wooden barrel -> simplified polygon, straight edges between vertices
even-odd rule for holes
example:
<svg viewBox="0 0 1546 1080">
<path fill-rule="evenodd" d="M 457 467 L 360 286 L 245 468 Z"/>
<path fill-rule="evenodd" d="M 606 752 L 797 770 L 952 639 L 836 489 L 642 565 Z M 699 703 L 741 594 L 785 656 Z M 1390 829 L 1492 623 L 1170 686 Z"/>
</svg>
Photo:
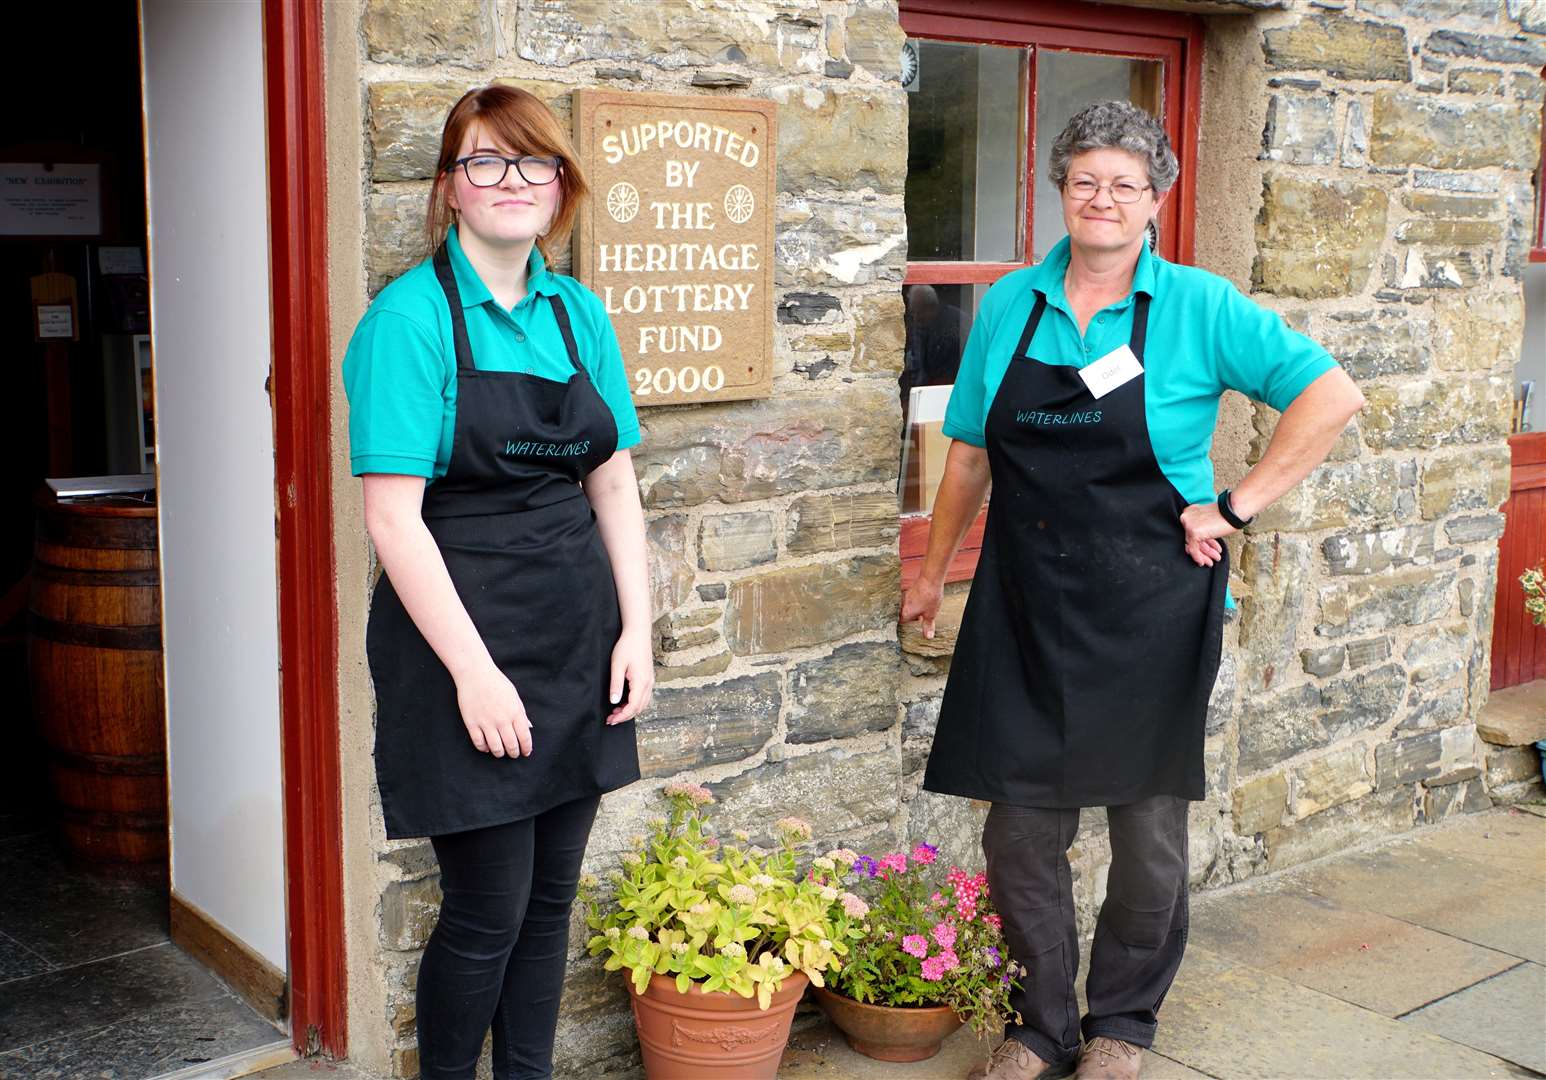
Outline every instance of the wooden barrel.
<svg viewBox="0 0 1546 1080">
<path fill-rule="evenodd" d="M 49 772 L 67 845 L 89 861 L 121 863 L 164 862 L 167 850 L 166 741 L 156 507 L 124 498 L 59 503 L 48 491 L 39 496 L 33 577 L 28 617 L 29 670 L 35 719 L 49 751 Z"/>
</svg>

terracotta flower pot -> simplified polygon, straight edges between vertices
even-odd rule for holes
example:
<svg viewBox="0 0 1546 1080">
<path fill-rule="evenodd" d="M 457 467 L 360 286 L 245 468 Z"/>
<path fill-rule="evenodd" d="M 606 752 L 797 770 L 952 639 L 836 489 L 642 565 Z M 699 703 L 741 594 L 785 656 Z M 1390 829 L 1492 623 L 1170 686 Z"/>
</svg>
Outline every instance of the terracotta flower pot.
<svg viewBox="0 0 1546 1080">
<path fill-rule="evenodd" d="M 793 1013 L 809 982 L 804 973 L 796 972 L 786 979 L 766 1010 L 760 1010 L 756 1000 L 725 992 L 704 993 L 694 984 L 685 995 L 677 990 L 674 976 L 653 975 L 643 996 L 635 993 L 631 979 L 628 984 L 646 1076 L 654 1080 L 774 1080 L 789 1034 Z"/>
<path fill-rule="evenodd" d="M 962 1025 L 961 1019 L 947 1006 L 921 1007 L 895 1007 L 864 1004 L 823 988 L 813 988 L 813 996 L 830 1020 L 841 1030 L 854 1050 L 879 1061 L 908 1062 L 929 1059 L 940 1051 L 942 1040 Z"/>
</svg>

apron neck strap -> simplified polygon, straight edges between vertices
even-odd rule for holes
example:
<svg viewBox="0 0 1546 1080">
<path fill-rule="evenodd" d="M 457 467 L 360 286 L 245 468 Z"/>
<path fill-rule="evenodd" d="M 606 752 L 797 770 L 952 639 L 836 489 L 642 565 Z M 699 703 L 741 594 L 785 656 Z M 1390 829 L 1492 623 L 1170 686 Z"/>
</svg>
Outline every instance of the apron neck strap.
<svg viewBox="0 0 1546 1080">
<path fill-rule="evenodd" d="M 581 364 L 576 341 L 574 337 L 568 312 L 561 298 L 553 293 L 544 294 L 550 305 L 564 341 L 568 357 L 575 371 L 580 374 L 587 374 Z"/>
<path fill-rule="evenodd" d="M 437 279 L 447 299 L 452 326 L 457 367 L 459 371 L 475 369 L 461 298 L 449 257 L 447 244 L 443 241 L 434 254 L 433 264 Z"/>
<path fill-rule="evenodd" d="M 1047 303 L 1045 294 L 1038 291 L 1033 309 L 1026 323 L 1019 342 L 1011 358 L 1029 358 L 1028 349 L 1046 309 Z"/>
<path fill-rule="evenodd" d="M 1149 311 L 1151 299 L 1150 294 L 1141 292 L 1135 296 L 1134 313 L 1129 348 L 1140 363 L 1143 362 Z"/>
</svg>

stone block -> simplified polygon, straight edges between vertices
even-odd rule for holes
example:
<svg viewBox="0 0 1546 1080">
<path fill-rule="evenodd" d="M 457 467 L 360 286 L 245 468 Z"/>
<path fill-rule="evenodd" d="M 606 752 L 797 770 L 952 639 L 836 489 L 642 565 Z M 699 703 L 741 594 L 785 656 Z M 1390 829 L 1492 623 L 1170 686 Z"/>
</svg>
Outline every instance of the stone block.
<svg viewBox="0 0 1546 1080">
<path fill-rule="evenodd" d="M 1511 169 L 1531 169 L 1538 152 L 1540 115 L 1506 103 L 1468 102 L 1382 89 L 1374 95 L 1370 141 L 1370 159 L 1374 164 L 1389 166 L 1417 165 L 1429 168 L 1468 169 L 1496 166 Z"/>
<path fill-rule="evenodd" d="M 1456 575 L 1452 570 L 1421 569 L 1323 586 L 1320 595 L 1322 622 L 1315 628 L 1322 636 L 1334 638 L 1384 631 L 1395 627 L 1420 625 L 1443 617 L 1451 608 Z"/>
<path fill-rule="evenodd" d="M 707 785 L 720 804 L 715 810 L 715 819 L 721 834 L 740 827 L 751 833 L 756 842 L 771 842 L 773 822 L 786 816 L 798 816 L 813 823 L 813 842 L 823 850 L 830 846 L 848 846 L 860 850 L 891 838 L 890 822 L 900 801 L 899 758 L 894 748 L 854 753 L 838 747 L 755 766 L 744 773 Z"/>
<path fill-rule="evenodd" d="M 1427 788 L 1423 816 L 1428 823 L 1435 823 L 1457 814 L 1475 813 L 1492 808 L 1492 801 L 1481 778 Z"/>
<path fill-rule="evenodd" d="M 860 203 L 837 203 L 803 197 L 787 197 L 779 204 L 775 245 L 775 277 L 780 286 L 827 287 L 901 281 L 905 270 L 906 228 L 900 200 L 869 198 Z M 899 289 L 895 299 L 900 304 Z"/>
<path fill-rule="evenodd" d="M 1477 518 L 1459 519 L 1453 524 L 1464 533 L 1465 528 L 1457 524 L 1461 520 L 1476 522 L 1477 539 L 1486 539 L 1486 524 L 1502 515 L 1491 514 L 1509 497 L 1511 457 L 1506 444 L 1431 458 L 1424 463 L 1419 504 L 1422 517 L 1426 520 L 1433 520 L 1461 510 L 1482 510 L 1490 512 Z M 1452 542 L 1464 542 L 1453 534 L 1449 534 Z"/>
<path fill-rule="evenodd" d="M 899 640 L 903 652 L 919 657 L 947 658 L 953 655 L 965 607 L 969 594 L 969 588 L 950 589 L 948 586 L 935 619 L 935 637 L 926 639 L 920 625 L 917 621 L 902 624 L 899 629 Z"/>
<path fill-rule="evenodd" d="M 1333 127 L 1333 100 L 1326 96 L 1308 97 L 1299 95 L 1275 94 L 1269 99 L 1261 159 L 1296 164 L 1326 165 L 1335 162 L 1338 148 L 1336 133 Z"/>
<path fill-rule="evenodd" d="M 1308 299 L 1347 295 L 1363 289 L 1384 238 L 1389 196 L 1379 187 L 1346 181 L 1302 177 L 1275 171 L 1264 178 L 1263 204 L 1256 225 L 1258 253 L 1253 269 L 1253 289 Z"/>
<path fill-rule="evenodd" d="M 633 454 L 647 508 L 693 505 L 714 499 L 732 503 L 855 484 L 895 482 L 900 409 L 894 386 L 860 384 L 818 396 L 793 394 L 746 403 L 729 403 L 647 412 L 643 418 L 644 440 Z"/>
<path fill-rule="evenodd" d="M 1429 52 L 1444 55 L 1459 56 L 1490 60 L 1503 63 L 1526 65 L 1536 69 L 1546 66 L 1546 44 L 1528 39 L 1477 34 L 1447 28 L 1434 31 L 1425 39 L 1424 48 Z"/>
<path fill-rule="evenodd" d="M 1385 308 L 1331 313 L 1318 339 L 1351 377 L 1360 382 L 1377 376 L 1418 374 L 1428 370 L 1432 361 L 1432 323 L 1410 311 Z"/>
<path fill-rule="evenodd" d="M 1240 639 L 1248 690 L 1255 691 L 1268 689 L 1277 675 L 1289 670 L 1312 569 L 1312 551 L 1308 540 L 1281 534 L 1248 537 L 1240 564 L 1250 594 L 1241 602 Z"/>
<path fill-rule="evenodd" d="M 1210 737 L 1221 733 L 1235 714 L 1239 664 L 1237 651 L 1225 649 L 1220 659 L 1219 669 L 1211 693 L 1205 717 L 1205 734 Z"/>
<path fill-rule="evenodd" d="M 1356 99 L 1348 103 L 1341 149 L 1341 157 L 1340 164 L 1344 167 L 1361 169 L 1367 166 L 1368 144 L 1367 123 L 1363 103 Z"/>
<path fill-rule="evenodd" d="M 1532 744 L 1521 746 L 1489 746 L 1485 751 L 1486 777 L 1489 788 L 1539 779 L 1541 775 L 1541 757 L 1538 750 Z"/>
<path fill-rule="evenodd" d="M 1546 83 L 1540 78 L 1529 72 L 1516 72 L 1511 75 L 1510 83 L 1512 96 L 1519 100 L 1537 102 L 1546 100 Z"/>
<path fill-rule="evenodd" d="M 1268 68 L 1295 70 L 1308 69 L 1321 70 L 1343 78 L 1407 82 L 1411 79 L 1406 33 L 1401 27 L 1349 18 L 1339 14 L 1307 16 L 1294 25 L 1267 30 L 1262 38 Z"/>
<path fill-rule="evenodd" d="M 1254 835 L 1280 826 L 1287 808 L 1288 780 L 1282 773 L 1274 773 L 1267 776 L 1247 781 L 1239 785 L 1233 793 L 1233 812 L 1235 832 L 1242 835 Z"/>
<path fill-rule="evenodd" d="M 1425 632 L 1413 639 L 1406 649 L 1403 656 L 1410 678 L 1414 684 L 1428 682 L 1442 683 L 1457 676 L 1464 669 L 1471 645 L 1471 635 L 1469 625 L 1462 623 Z"/>
<path fill-rule="evenodd" d="M 381 941 L 386 948 L 398 951 L 410 951 L 420 949 L 426 944 L 437 919 L 442 896 L 438 875 L 390 883 L 382 889 L 381 910 Z"/>
<path fill-rule="evenodd" d="M 884 374 L 899 374 L 902 368 L 905 339 L 904 306 L 900 292 L 889 292 L 864 297 L 855 308 L 856 331 L 855 336 L 855 355 L 851 366 L 857 372 Z"/>
<path fill-rule="evenodd" d="M 731 63 L 760 71 L 820 74 L 823 67 L 820 9 L 813 0 L 761 0 L 713 10 L 712 18 L 696 5 L 676 3 L 639 3 L 634 0 L 522 0 L 515 28 L 515 50 L 521 57 L 550 68 L 593 60 L 614 64 L 644 64 L 669 69 Z"/>
<path fill-rule="evenodd" d="M 1400 787 L 1386 791 L 1378 791 L 1331 808 L 1281 829 L 1273 830 L 1266 834 L 1267 870 L 1276 871 L 1346 849 L 1366 840 L 1409 830 L 1415 819 L 1414 788 Z"/>
<path fill-rule="evenodd" d="M 1357 669 L 1388 660 L 1392 655 L 1392 639 L 1388 637 L 1379 637 L 1347 643 L 1348 665 L 1350 669 Z"/>
<path fill-rule="evenodd" d="M 1483 740 L 1497 746 L 1527 746 L 1546 737 L 1546 689 L 1537 683 L 1506 688 L 1492 692 L 1477 718 L 1477 732 Z"/>
<path fill-rule="evenodd" d="M 1424 244 L 1437 244 L 1447 246 L 1484 245 L 1496 242 L 1503 237 L 1503 225 L 1499 222 L 1487 221 L 1412 219 L 1397 227 L 1396 238 L 1403 243 Z"/>
<path fill-rule="evenodd" d="M 471 68 L 484 68 L 493 58 L 493 28 L 481 0 L 367 0 L 361 26 L 368 57 L 373 61 L 417 65 L 446 64 Z"/>
<path fill-rule="evenodd" d="M 1448 87 L 1452 92 L 1497 95 L 1503 93 L 1504 83 L 1504 73 L 1496 70 L 1470 68 L 1453 70 L 1448 73 Z"/>
<path fill-rule="evenodd" d="M 371 83 L 368 88 L 368 108 L 372 177 L 378 181 L 432 180 L 435 176 L 440 138 L 447 113 L 464 92 L 483 83 L 470 75 L 467 80 L 426 82 L 394 81 Z M 555 111 L 563 128 L 569 129 L 571 86 L 549 81 L 521 79 L 500 79 L 495 82 L 529 91 Z"/>
<path fill-rule="evenodd" d="M 705 515 L 701 520 L 698 544 L 698 564 L 701 569 L 720 571 L 743 569 L 773 561 L 777 556 L 774 517 L 770 512 L 751 512 Z"/>
<path fill-rule="evenodd" d="M 1445 534 L 1450 542 L 1456 544 L 1470 544 L 1496 540 L 1502 536 L 1507 521 L 1502 513 L 1487 513 L 1453 518 L 1445 523 Z"/>
<path fill-rule="evenodd" d="M 1448 219 L 1486 219 L 1495 216 L 1498 210 L 1497 199 L 1470 195 L 1452 195 L 1419 190 L 1403 193 L 1402 200 L 1404 205 L 1415 213 L 1430 217 Z"/>
<path fill-rule="evenodd" d="M 1253 526 L 1253 531 L 1310 531 L 1372 524 L 1388 520 L 1395 512 L 1401 480 L 1399 463 L 1388 458 L 1322 464 L 1309 477 L 1261 513 Z"/>
<path fill-rule="evenodd" d="M 1424 246 L 1408 246 L 1402 259 L 1387 257 L 1384 263 L 1386 284 L 1393 289 L 1474 289 L 1493 276 L 1493 251 L 1489 248 L 1442 249 Z"/>
<path fill-rule="evenodd" d="M 900 527 L 897 499 L 891 492 L 803 496 L 792 503 L 786 515 L 786 547 L 792 555 L 805 555 L 819 552 L 894 545 L 898 536 Z"/>
<path fill-rule="evenodd" d="M 669 613 L 685 601 L 693 591 L 694 571 L 687 554 L 686 517 L 682 515 L 668 515 L 649 522 L 646 528 L 646 537 L 649 556 L 651 611 L 658 617 Z"/>
<path fill-rule="evenodd" d="M 1486 172 L 1437 171 L 1428 169 L 1414 169 L 1410 175 L 1414 189 L 1422 190 L 1478 194 L 1483 193 L 1497 193 L 1501 189 L 1497 176 Z"/>
<path fill-rule="evenodd" d="M 1380 791 L 1417 781 L 1457 781 L 1479 775 L 1480 767 L 1474 730 L 1467 727 L 1454 727 L 1390 741 L 1376 747 L 1376 786 Z"/>
<path fill-rule="evenodd" d="M 1434 357 L 1436 366 L 1442 370 L 1483 372 L 1499 369 L 1511 369 L 1517 360 L 1524 329 L 1524 307 L 1522 295 L 1517 289 L 1498 293 L 1469 293 L 1438 298 L 1434 303 Z"/>
<path fill-rule="evenodd" d="M 857 633 L 886 626 L 894 621 L 900 592 L 898 559 L 894 556 L 855 557 L 835 563 L 781 568 L 737 581 L 731 585 L 725 622 L 725 639 L 735 655 L 756 655 L 821 644 Z"/>
<path fill-rule="evenodd" d="M 1301 650 L 1301 666 L 1306 673 L 1318 677 L 1325 677 L 1337 674 L 1343 669 L 1346 659 L 1346 649 L 1343 645 L 1324 648 Z"/>
<path fill-rule="evenodd" d="M 1373 449 L 1431 448 L 1503 439 L 1508 433 L 1512 404 L 1511 382 L 1501 378 L 1482 378 L 1415 379 L 1395 385 L 1364 386 L 1367 405 L 1361 418 L 1365 442 Z"/>
<path fill-rule="evenodd" d="M 1260 771 L 1297 754 L 1335 742 L 1342 733 L 1328 731 L 1321 720 L 1321 692 L 1315 686 L 1304 686 L 1270 695 L 1248 695 L 1239 706 L 1240 723 L 1238 768 L 1243 772 Z"/>
<path fill-rule="evenodd" d="M 1398 665 L 1389 664 L 1325 684 L 1321 690 L 1321 723 L 1325 730 L 1337 736 L 1330 741 L 1338 741 L 1342 736 L 1381 727 L 1395 717 L 1406 694 L 1407 676 Z"/>
<path fill-rule="evenodd" d="M 899 24 L 895 8 L 889 3 L 853 4 L 844 22 L 843 34 L 847 59 L 880 79 L 899 82 L 901 54 L 906 37 Z"/>
<path fill-rule="evenodd" d="M 1453 726 L 1466 720 L 1464 691 L 1459 686 L 1434 694 L 1425 694 L 1415 688 L 1409 698 L 1407 714 L 1398 725 L 1396 731 L 1402 734 Z"/>
<path fill-rule="evenodd" d="M 657 657 L 656 672 L 657 684 L 695 678 L 708 677 L 720 674 L 727 670 L 732 663 L 733 657 L 728 651 L 721 651 L 697 660 L 683 660 L 675 656 Z"/>
<path fill-rule="evenodd" d="M 657 689 L 650 708 L 638 724 L 638 742 L 643 777 L 670 777 L 686 770 L 746 758 L 760 750 L 773 732 L 782 703 L 781 675 L 771 672 L 699 687 Z"/>
<path fill-rule="evenodd" d="M 782 324 L 801 325 L 813 325 L 824 322 L 834 321 L 841 316 L 842 309 L 841 302 L 831 294 L 794 291 L 785 294 L 778 300 L 775 312 L 777 321 Z"/>
<path fill-rule="evenodd" d="M 1390 568 L 1431 562 L 1434 555 L 1434 525 L 1428 524 L 1390 528 L 1361 533 L 1345 533 L 1332 536 L 1323 541 L 1323 550 L 1332 573 L 1338 575 L 1367 575 L 1381 572 Z"/>
<path fill-rule="evenodd" d="M 897 645 L 893 642 L 867 642 L 841 646 L 829 656 L 797 664 L 790 673 L 790 692 L 794 704 L 789 713 L 787 741 L 795 744 L 816 742 L 894 728 L 897 722 L 897 686 L 900 672 Z"/>
<path fill-rule="evenodd" d="M 428 201 L 428 186 L 423 183 L 373 187 L 368 197 L 366 209 L 366 233 L 368 237 L 365 254 L 368 290 L 373 295 L 428 255 L 425 225 Z"/>
<path fill-rule="evenodd" d="M 906 179 L 906 161 L 907 115 L 906 94 L 898 87 L 893 90 L 824 89 L 808 86 L 787 85 L 773 88 L 770 96 L 780 103 L 778 135 L 778 190 L 796 192 L 827 188 L 854 191 L 868 187 L 881 194 L 900 194 Z"/>
<path fill-rule="evenodd" d="M 905 777 L 921 771 L 926 765 L 939 717 L 942 695 L 931 694 L 919 700 L 908 702 L 904 714 L 902 728 L 902 772 Z"/>
<path fill-rule="evenodd" d="M 1374 791 L 1366 763 L 1366 748 L 1360 744 L 1333 750 L 1294 769 L 1292 811 L 1296 818 L 1302 819 L 1362 797 Z"/>
</svg>

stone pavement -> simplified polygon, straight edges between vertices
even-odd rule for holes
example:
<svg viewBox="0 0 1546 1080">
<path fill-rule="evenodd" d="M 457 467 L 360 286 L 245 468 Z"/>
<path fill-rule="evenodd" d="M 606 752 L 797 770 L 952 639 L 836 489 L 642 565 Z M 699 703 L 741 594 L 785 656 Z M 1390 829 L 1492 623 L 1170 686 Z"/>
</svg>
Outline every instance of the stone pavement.
<svg viewBox="0 0 1546 1080">
<path fill-rule="evenodd" d="M 1163 1010 L 1160 1038 L 1143 1063 L 1146 1080 L 1193 1078 L 1413 1078 L 1439 1080 L 1546 1075 L 1546 806 L 1520 806 L 1473 815 L 1237 886 L 1194 897 L 1188 956 Z M 818 1021 L 800 1026 L 783 1061 L 779 1080 L 957 1080 L 987 1048 L 962 1029 L 933 1060 L 907 1065 L 876 1062 L 851 1052 L 839 1033 Z M 353 1080 L 361 1075 L 346 1068 L 299 1062 L 261 1074 L 265 1080 Z"/>
</svg>

